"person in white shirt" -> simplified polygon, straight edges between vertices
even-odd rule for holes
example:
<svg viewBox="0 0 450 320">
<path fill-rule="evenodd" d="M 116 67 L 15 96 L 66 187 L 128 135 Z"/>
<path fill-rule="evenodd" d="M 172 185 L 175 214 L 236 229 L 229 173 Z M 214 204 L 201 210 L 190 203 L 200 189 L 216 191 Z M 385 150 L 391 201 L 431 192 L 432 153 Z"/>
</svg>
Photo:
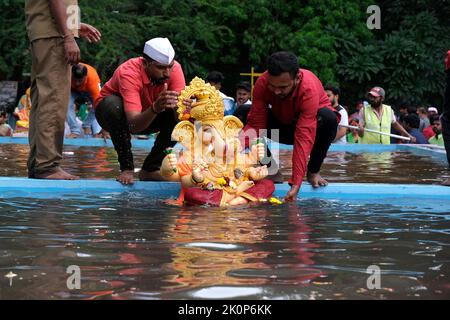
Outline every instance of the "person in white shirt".
<svg viewBox="0 0 450 320">
<path fill-rule="evenodd" d="M 218 90 L 220 95 L 223 100 L 224 104 L 224 114 L 225 116 L 233 114 L 235 110 L 235 106 L 234 99 L 221 92 L 222 84 L 223 80 L 225 79 L 222 73 L 217 71 L 212 71 L 207 75 L 206 80 L 206 82 L 211 84 L 213 86 Z"/>
<path fill-rule="evenodd" d="M 332 106 L 334 108 L 340 113 L 341 117 L 337 131 L 335 139 L 332 143 L 341 144 L 347 144 L 346 134 L 347 136 L 347 128 L 343 126 L 348 126 L 348 114 L 345 108 L 339 104 L 340 89 L 336 86 L 329 84 L 324 87 L 326 92 Z"/>
</svg>

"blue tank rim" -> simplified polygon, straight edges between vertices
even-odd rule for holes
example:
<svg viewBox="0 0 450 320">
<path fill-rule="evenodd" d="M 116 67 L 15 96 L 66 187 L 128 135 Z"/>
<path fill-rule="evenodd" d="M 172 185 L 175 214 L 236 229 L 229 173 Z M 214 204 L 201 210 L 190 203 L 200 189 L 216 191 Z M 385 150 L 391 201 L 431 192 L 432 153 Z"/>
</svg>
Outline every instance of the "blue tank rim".
<svg viewBox="0 0 450 320">
<path fill-rule="evenodd" d="M 96 180 L 82 179 L 74 181 L 43 180 L 18 177 L 0 177 L 0 198 L 14 198 L 33 197 L 54 198 L 65 197 L 82 193 L 99 195 L 104 194 L 134 192 L 146 192 L 164 197 L 177 197 L 180 190 L 180 184 L 172 182 L 147 182 L 137 181 L 134 185 L 125 186 L 112 179 Z M 313 198 L 326 199 L 382 199 L 393 198 L 438 199 L 450 201 L 450 187 L 437 185 L 403 184 L 359 183 L 331 183 L 327 186 L 316 189 L 306 182 L 302 186 L 299 195 L 299 199 L 309 199 Z M 283 197 L 290 188 L 288 184 L 276 184 L 275 197 Z"/>
</svg>

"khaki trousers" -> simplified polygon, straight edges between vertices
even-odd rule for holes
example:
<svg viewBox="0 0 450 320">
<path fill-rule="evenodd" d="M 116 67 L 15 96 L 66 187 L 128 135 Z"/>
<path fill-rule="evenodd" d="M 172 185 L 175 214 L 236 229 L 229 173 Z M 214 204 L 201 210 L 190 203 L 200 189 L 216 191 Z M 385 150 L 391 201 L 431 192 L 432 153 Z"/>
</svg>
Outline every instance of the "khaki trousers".
<svg viewBox="0 0 450 320">
<path fill-rule="evenodd" d="M 71 78 L 71 72 L 70 65 L 66 62 L 65 57 L 64 43 L 62 38 L 54 37 L 52 38 L 38 39 L 31 42 L 32 63 L 31 86 L 31 95 L 32 107 L 30 111 L 29 142 L 30 148 L 30 152 L 27 164 L 29 177 L 33 178 L 52 173 L 59 170 L 59 165 L 62 158 L 64 135 L 65 120 L 67 112 L 70 94 Z"/>
</svg>

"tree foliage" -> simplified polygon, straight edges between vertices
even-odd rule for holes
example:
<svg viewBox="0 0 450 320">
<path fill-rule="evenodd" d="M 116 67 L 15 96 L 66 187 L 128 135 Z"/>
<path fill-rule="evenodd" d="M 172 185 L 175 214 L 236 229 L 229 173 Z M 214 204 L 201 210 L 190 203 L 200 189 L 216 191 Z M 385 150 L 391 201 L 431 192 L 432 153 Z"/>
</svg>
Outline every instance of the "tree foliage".
<svg viewBox="0 0 450 320">
<path fill-rule="evenodd" d="M 238 73 L 247 72 L 253 65 L 257 71 L 264 71 L 267 55 L 278 50 L 289 50 L 298 55 L 301 66 L 310 69 L 317 74 L 324 83 L 331 82 L 341 85 L 343 102 L 352 105 L 356 99 L 362 97 L 367 89 L 374 85 L 385 86 L 389 102 L 396 104 L 406 99 L 411 103 L 427 103 L 440 105 L 442 96 L 444 74 L 442 66 L 443 55 L 450 47 L 448 0 L 386 0 L 382 1 L 360 0 L 311 0 L 307 1 L 261 0 L 244 1 L 232 0 L 99 0 L 93 1 L 79 0 L 83 21 L 96 26 L 102 33 L 102 41 L 97 44 L 88 44 L 81 40 L 82 60 L 97 67 L 104 83 L 111 76 L 117 66 L 128 59 L 141 54 L 144 42 L 152 37 L 163 36 L 171 40 L 188 80 L 196 75 L 205 76 L 209 70 L 219 70 L 226 75 L 225 90 L 232 95 L 235 82 L 243 79 Z M 18 79 L 23 72 L 30 72 L 30 57 L 24 22 L 24 0 L 0 0 L 0 79 Z M 368 30 L 366 22 L 369 15 L 365 10 L 376 1 L 381 8 L 382 18 L 381 30 Z"/>
</svg>

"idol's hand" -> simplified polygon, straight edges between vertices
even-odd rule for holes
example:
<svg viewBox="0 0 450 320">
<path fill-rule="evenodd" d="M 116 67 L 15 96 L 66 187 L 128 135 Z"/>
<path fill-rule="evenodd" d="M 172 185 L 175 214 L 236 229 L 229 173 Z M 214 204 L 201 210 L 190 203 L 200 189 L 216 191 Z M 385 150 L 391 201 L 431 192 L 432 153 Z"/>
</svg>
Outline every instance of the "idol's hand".
<svg viewBox="0 0 450 320">
<path fill-rule="evenodd" d="M 266 165 L 263 166 L 254 168 L 250 168 L 248 172 L 249 174 L 249 176 L 252 180 L 257 181 L 264 179 L 268 174 L 268 170 Z"/>
<path fill-rule="evenodd" d="M 205 177 L 205 174 L 208 168 L 207 164 L 201 159 L 197 159 L 199 160 L 194 160 L 192 168 L 193 168 L 192 175 L 192 179 L 195 181 L 193 182 L 199 183 L 203 182 Z"/>
<path fill-rule="evenodd" d="M 196 183 L 201 183 L 203 182 L 205 178 L 199 167 L 192 171 L 192 180 Z"/>
<path fill-rule="evenodd" d="M 169 153 L 167 156 L 170 168 L 175 171 L 177 167 L 177 161 L 178 163 L 177 157 L 175 153 Z"/>
<path fill-rule="evenodd" d="M 264 143 L 260 142 L 257 139 L 257 143 L 253 145 L 252 144 L 251 151 L 253 156 L 257 161 L 261 161 L 264 158 L 265 154 L 265 147 Z"/>
</svg>

